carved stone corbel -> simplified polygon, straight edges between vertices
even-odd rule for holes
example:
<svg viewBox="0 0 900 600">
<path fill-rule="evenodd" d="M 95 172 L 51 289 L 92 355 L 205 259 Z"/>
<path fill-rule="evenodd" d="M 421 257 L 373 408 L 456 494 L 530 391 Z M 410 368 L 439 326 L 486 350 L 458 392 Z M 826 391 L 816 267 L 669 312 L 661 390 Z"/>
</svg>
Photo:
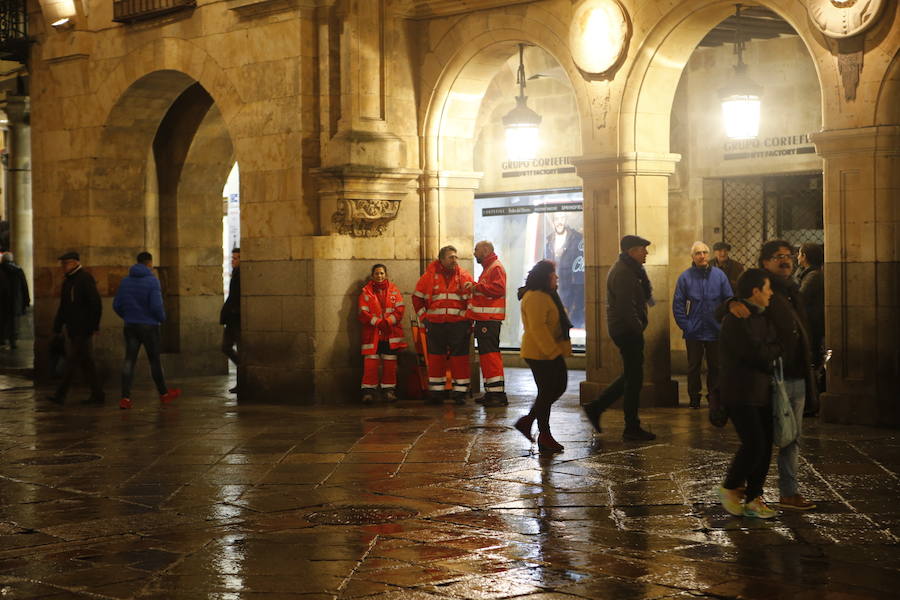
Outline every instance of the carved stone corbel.
<svg viewBox="0 0 900 600">
<path fill-rule="evenodd" d="M 411 183 L 417 179 L 421 171 L 409 169 L 390 169 L 371 166 L 346 165 L 342 166 L 321 168 L 314 171 L 321 183 L 320 192 L 321 205 L 326 212 L 323 216 L 331 213 L 330 224 L 334 232 L 357 237 L 376 237 L 382 235 L 390 222 L 397 217 L 402 201 L 411 191 Z"/>
</svg>

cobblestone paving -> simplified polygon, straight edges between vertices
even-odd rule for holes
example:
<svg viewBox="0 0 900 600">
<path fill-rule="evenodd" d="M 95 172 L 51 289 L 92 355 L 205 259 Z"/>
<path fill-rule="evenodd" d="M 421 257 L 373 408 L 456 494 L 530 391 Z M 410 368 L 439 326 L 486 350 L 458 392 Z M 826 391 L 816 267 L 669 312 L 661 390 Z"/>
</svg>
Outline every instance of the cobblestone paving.
<svg viewBox="0 0 900 600">
<path fill-rule="evenodd" d="M 705 410 L 661 409 L 642 411 L 644 424 L 660 436 L 651 444 L 621 442 L 622 412 L 608 412 L 602 436 L 594 436 L 577 405 L 577 376 L 550 420 L 565 453 L 544 458 L 510 425 L 530 404 L 531 380 L 526 371 L 510 372 L 513 401 L 509 408 L 429 407 L 406 401 L 397 405 L 302 407 L 237 404 L 227 393 L 226 377 L 178 381 L 186 393 L 175 405 L 161 407 L 145 384 L 131 411 L 71 404 L 61 408 L 41 400 L 25 380 L 0 375 L 0 598 L 305 599 L 435 600 L 440 598 L 603 599 L 773 598 L 808 599 L 893 598 L 900 587 L 899 440 L 894 430 L 807 423 L 801 478 L 803 492 L 820 505 L 813 513 L 786 514 L 770 522 L 730 517 L 718 505 L 713 492 L 737 443 L 732 428 L 717 430 L 707 424 Z M 766 490 L 770 500 L 777 492 L 772 477 Z"/>
</svg>

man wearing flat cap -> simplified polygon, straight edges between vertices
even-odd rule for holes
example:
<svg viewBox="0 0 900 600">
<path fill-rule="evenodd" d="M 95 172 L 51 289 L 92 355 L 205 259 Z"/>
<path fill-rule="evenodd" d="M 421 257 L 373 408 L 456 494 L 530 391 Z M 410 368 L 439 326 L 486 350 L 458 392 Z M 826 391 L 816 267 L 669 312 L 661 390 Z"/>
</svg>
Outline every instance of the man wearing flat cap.
<svg viewBox="0 0 900 600">
<path fill-rule="evenodd" d="M 737 280 L 746 268 L 739 262 L 729 258 L 729 253 L 731 249 L 731 245 L 723 241 L 713 244 L 713 251 L 716 256 L 709 261 L 710 266 L 716 267 L 724 271 L 729 281 L 732 290 L 736 289 Z"/>
<path fill-rule="evenodd" d="M 104 402 L 104 393 L 96 369 L 92 354 L 92 337 L 98 331 L 102 310 L 101 300 L 93 277 L 83 269 L 78 252 L 68 252 L 58 257 L 65 277 L 62 287 L 59 307 L 54 321 L 53 330 L 57 336 L 62 336 L 65 327 L 66 345 L 66 360 L 62 380 L 56 392 L 49 400 L 59 404 L 63 404 L 74 374 L 76 364 L 80 365 L 92 393 L 84 402 L 99 404 Z"/>
<path fill-rule="evenodd" d="M 648 306 L 653 304 L 652 287 L 644 267 L 650 241 L 635 235 L 625 235 L 620 242 L 621 254 L 607 275 L 607 319 L 609 334 L 621 353 L 624 367 L 623 373 L 614 381 L 593 401 L 584 405 L 583 409 L 593 427 L 600 433 L 600 417 L 603 411 L 624 395 L 625 429 L 621 438 L 627 441 L 650 441 L 655 439 L 656 435 L 641 428 L 638 415 L 639 399 L 643 381 L 644 343 L 643 332 L 648 323 Z"/>
</svg>

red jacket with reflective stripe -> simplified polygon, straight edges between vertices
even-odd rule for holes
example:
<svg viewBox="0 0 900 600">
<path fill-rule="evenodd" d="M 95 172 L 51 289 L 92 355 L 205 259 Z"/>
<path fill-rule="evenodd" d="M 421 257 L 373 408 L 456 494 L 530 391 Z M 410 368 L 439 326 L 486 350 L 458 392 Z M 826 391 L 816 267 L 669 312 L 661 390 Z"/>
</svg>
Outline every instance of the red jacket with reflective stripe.
<svg viewBox="0 0 900 600">
<path fill-rule="evenodd" d="M 388 341 L 391 349 L 401 349 L 406 347 L 402 326 L 402 318 L 405 310 L 405 306 L 402 295 L 396 286 L 389 282 L 386 294 L 387 306 L 382 307 L 370 280 L 364 287 L 359 297 L 358 303 L 359 309 L 358 318 L 362 325 L 362 339 L 361 354 L 366 355 L 378 354 L 378 346 L 380 341 Z M 390 326 L 390 333 L 386 334 L 379 326 L 385 323 Z"/>
<path fill-rule="evenodd" d="M 477 283 L 473 289 L 467 315 L 470 320 L 496 320 L 501 321 L 505 319 L 506 292 L 506 271 L 494 253 L 487 258 Z"/>
<path fill-rule="evenodd" d="M 427 321 L 435 323 L 467 321 L 466 313 L 470 294 L 463 288 L 466 282 L 474 282 L 472 276 L 459 266 L 449 279 L 445 277 L 443 268 L 439 261 L 433 261 L 428 267 L 417 283 L 412 302 L 420 322 Z"/>
</svg>

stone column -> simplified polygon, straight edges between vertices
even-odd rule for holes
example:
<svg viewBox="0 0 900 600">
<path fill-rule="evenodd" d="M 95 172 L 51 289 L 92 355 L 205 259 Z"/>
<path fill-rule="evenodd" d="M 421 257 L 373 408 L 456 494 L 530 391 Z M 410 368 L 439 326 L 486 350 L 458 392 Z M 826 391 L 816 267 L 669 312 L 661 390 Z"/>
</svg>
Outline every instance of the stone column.
<svg viewBox="0 0 900 600">
<path fill-rule="evenodd" d="M 8 175 L 6 192 L 9 206 L 10 236 L 11 249 L 18 265 L 24 270 L 30 289 L 34 290 L 33 279 L 33 241 L 31 179 L 31 136 L 29 119 L 30 115 L 30 101 L 28 96 L 14 96 L 8 95 L 0 102 L 0 106 L 8 115 L 9 147 L 7 171 Z"/>
<path fill-rule="evenodd" d="M 651 241 L 646 267 L 653 286 L 656 303 L 649 311 L 649 324 L 645 334 L 645 380 L 641 398 L 641 406 L 677 406 L 677 383 L 671 380 L 669 327 L 668 268 L 668 180 L 681 156 L 674 154 L 637 153 L 623 156 L 584 156 L 574 161 L 584 184 L 586 284 L 585 290 L 587 342 L 586 380 L 581 385 L 581 402 L 592 400 L 622 372 L 621 358 L 617 348 L 608 335 L 606 320 L 606 275 L 618 257 L 620 237 L 629 234 L 637 234 Z"/>
<path fill-rule="evenodd" d="M 426 171 L 420 178 L 420 192 L 422 200 L 422 253 L 423 267 L 436 258 L 440 247 L 451 244 L 457 247 L 460 257 L 471 257 L 473 242 L 473 202 L 475 191 L 479 188 L 483 173 L 478 172 L 444 171 Z"/>
<path fill-rule="evenodd" d="M 827 392 L 821 396 L 823 420 L 831 422 L 889 425 L 900 424 L 900 297 L 900 125 L 889 125 L 852 129 L 824 131 L 811 136 L 819 154 L 824 160 L 824 180 L 826 345 L 834 350 L 827 372 Z"/>
</svg>

